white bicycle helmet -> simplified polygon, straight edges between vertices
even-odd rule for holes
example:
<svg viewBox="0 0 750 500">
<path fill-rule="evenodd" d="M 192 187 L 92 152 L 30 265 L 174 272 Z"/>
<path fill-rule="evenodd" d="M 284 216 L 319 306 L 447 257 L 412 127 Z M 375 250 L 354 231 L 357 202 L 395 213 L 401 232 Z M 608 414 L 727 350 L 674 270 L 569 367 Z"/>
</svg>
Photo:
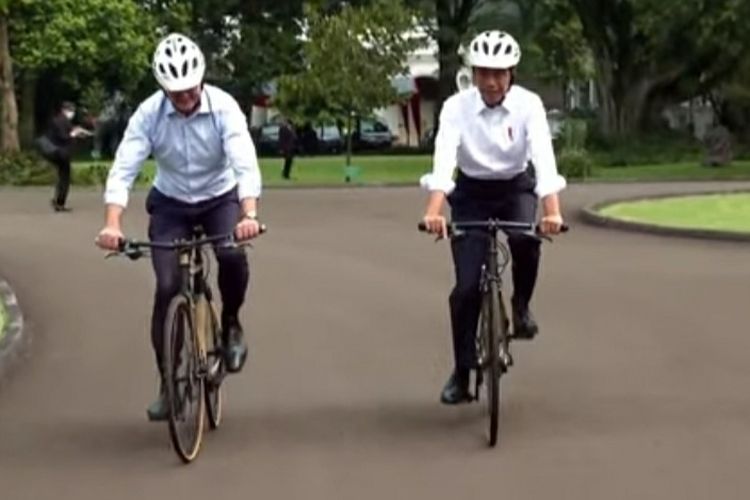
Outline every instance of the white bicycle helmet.
<svg viewBox="0 0 750 500">
<path fill-rule="evenodd" d="M 514 67 L 520 62 L 521 56 L 521 51 L 519 46 L 515 39 L 510 35 L 502 31 L 496 30 L 482 32 L 472 40 L 469 47 L 467 61 L 469 66 L 490 68 L 497 69 L 506 69 Z"/>
<path fill-rule="evenodd" d="M 178 33 L 171 33 L 160 41 L 154 53 L 152 67 L 155 78 L 166 91 L 175 92 L 186 90 L 198 86 L 203 80 L 205 72 L 205 58 L 197 44 L 187 37 Z"/>
</svg>

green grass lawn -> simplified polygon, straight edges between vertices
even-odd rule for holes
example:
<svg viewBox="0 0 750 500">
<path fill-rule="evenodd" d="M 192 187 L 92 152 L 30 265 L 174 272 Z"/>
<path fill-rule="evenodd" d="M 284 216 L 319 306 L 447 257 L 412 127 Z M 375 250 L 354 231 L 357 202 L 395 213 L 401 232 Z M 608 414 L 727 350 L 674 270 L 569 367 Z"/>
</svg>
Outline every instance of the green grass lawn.
<svg viewBox="0 0 750 500">
<path fill-rule="evenodd" d="M 281 178 L 283 158 L 261 158 L 259 162 L 265 186 L 308 186 L 338 184 L 345 184 L 345 156 L 318 156 L 314 157 L 296 157 L 293 165 L 291 182 Z M 358 184 L 369 184 L 392 183 L 417 185 L 420 176 L 431 170 L 431 157 L 427 156 L 406 155 L 404 156 L 364 156 L 352 158 L 352 165 L 359 167 L 359 175 L 352 180 Z M 144 166 L 144 172 L 153 177 L 155 163 L 150 159 Z M 104 164 L 101 162 L 76 162 L 76 168 Z"/>
<path fill-rule="evenodd" d="M 737 161 L 727 166 L 715 168 L 701 166 L 697 163 L 681 163 L 650 165 L 644 165 L 620 167 L 600 167 L 595 169 L 591 178 L 592 181 L 643 181 L 696 180 L 745 180 L 750 179 L 750 161 Z"/>
<path fill-rule="evenodd" d="M 605 208 L 600 211 L 605 215 L 629 221 L 644 222 L 658 225 L 685 228 L 693 228 L 739 232 L 750 232 L 750 192 L 741 194 L 707 195 L 687 196 L 683 197 L 620 203 Z"/>
<path fill-rule="evenodd" d="M 694 180 L 750 180 L 750 161 L 742 161 L 723 168 L 711 168 L 703 167 L 696 163 L 685 163 L 616 167 L 596 167 L 587 181 L 594 182 Z M 260 158 L 260 165 L 265 186 L 307 186 L 345 184 L 344 175 L 345 156 L 340 156 L 296 157 L 292 172 L 293 180 L 289 181 L 282 180 L 280 174 L 283 162 L 281 158 Z M 432 159 L 430 155 L 374 156 L 353 157 L 352 164 L 360 168 L 360 176 L 354 179 L 355 184 L 404 184 L 416 186 L 421 175 L 430 171 L 432 167 Z M 78 169 L 93 165 L 104 165 L 107 169 L 110 164 L 105 162 L 76 162 Z M 155 166 L 153 161 L 148 161 L 143 170 L 152 178 Z"/>
</svg>

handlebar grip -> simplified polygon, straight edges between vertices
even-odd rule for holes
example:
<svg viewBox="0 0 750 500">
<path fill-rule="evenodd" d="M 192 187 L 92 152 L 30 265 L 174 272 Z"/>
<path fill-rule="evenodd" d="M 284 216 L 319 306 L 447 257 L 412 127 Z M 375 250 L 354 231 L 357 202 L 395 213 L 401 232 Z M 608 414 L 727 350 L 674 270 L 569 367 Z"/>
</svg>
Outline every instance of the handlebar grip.
<svg viewBox="0 0 750 500">
<path fill-rule="evenodd" d="M 418 230 L 422 232 L 424 232 L 428 229 L 427 228 L 426 224 L 422 221 L 418 223 Z"/>
<path fill-rule="evenodd" d="M 129 241 L 126 239 L 120 239 L 118 245 L 118 252 L 123 252 L 127 249 L 129 245 Z"/>
</svg>

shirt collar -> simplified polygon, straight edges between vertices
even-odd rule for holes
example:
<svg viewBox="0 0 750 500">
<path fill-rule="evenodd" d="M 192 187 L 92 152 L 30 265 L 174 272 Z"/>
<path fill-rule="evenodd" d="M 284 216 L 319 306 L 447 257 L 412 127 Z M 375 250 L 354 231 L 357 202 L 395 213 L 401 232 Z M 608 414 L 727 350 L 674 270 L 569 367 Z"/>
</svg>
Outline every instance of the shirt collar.
<svg viewBox="0 0 750 500">
<path fill-rule="evenodd" d="M 211 112 L 211 109 L 209 105 L 209 98 L 206 86 L 205 85 L 201 93 L 201 100 L 200 105 L 198 111 L 190 116 L 194 116 L 202 114 L 207 114 Z M 174 107 L 171 100 L 165 95 L 167 115 L 172 115 L 179 114 L 177 110 Z"/>
<path fill-rule="evenodd" d="M 484 112 L 498 109 L 501 109 L 508 113 L 512 113 L 514 109 L 514 104 L 516 100 L 516 93 L 512 85 L 501 104 L 492 109 L 488 107 L 483 100 L 479 91 L 476 87 L 473 90 L 473 109 L 476 114 L 480 114 Z"/>
</svg>

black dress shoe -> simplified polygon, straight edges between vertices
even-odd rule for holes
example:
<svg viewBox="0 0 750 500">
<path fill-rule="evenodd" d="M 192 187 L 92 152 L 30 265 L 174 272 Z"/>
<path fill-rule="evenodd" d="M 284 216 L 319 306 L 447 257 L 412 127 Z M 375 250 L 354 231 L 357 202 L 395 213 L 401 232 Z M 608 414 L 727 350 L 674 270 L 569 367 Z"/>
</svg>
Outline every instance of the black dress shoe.
<svg viewBox="0 0 750 500">
<path fill-rule="evenodd" d="M 539 330 L 538 326 L 528 306 L 514 305 L 513 310 L 513 339 L 531 340 L 538 334 Z"/>
<path fill-rule="evenodd" d="M 58 204 L 56 200 L 52 199 L 50 202 L 52 209 L 56 212 L 70 212 L 71 210 L 70 208 L 64 205 L 62 205 Z"/>
<path fill-rule="evenodd" d="M 455 405 L 467 402 L 471 402 L 474 399 L 469 391 L 469 370 L 457 370 L 451 375 L 443 389 L 441 395 L 441 403 L 449 405 Z"/>
<path fill-rule="evenodd" d="M 224 348 L 225 353 L 224 358 L 226 364 L 226 368 L 229 373 L 237 373 L 241 371 L 247 358 L 248 350 L 247 346 L 243 341 L 243 331 L 238 321 L 234 318 L 230 318 L 224 322 L 225 325 L 223 330 Z"/>
</svg>

